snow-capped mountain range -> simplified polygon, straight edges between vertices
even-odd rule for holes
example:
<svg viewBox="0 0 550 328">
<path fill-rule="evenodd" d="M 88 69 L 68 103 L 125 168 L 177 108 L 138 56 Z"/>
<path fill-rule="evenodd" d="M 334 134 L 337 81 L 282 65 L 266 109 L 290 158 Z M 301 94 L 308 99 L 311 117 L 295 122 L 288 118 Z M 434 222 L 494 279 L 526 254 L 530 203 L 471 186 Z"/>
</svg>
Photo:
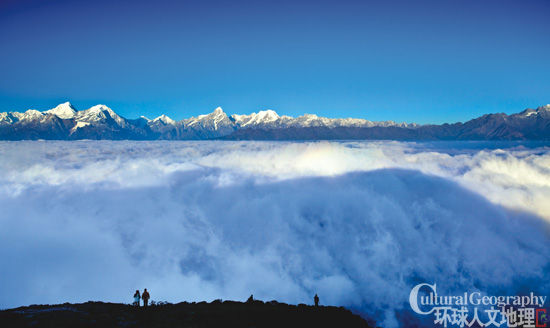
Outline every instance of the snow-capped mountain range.
<svg viewBox="0 0 550 328">
<path fill-rule="evenodd" d="M 279 116 L 274 110 L 266 110 L 246 115 L 228 115 L 219 107 L 209 114 L 176 121 L 163 114 L 152 120 L 143 116 L 137 119 L 127 119 L 121 116 L 105 105 L 98 105 L 79 111 L 67 102 L 48 110 L 42 111 L 31 109 L 24 112 L 0 112 L 0 139 L 9 140 L 36 139 L 59 139 L 63 140 L 86 139 L 134 139 L 138 140 L 167 139 L 180 140 L 213 139 L 303 140 L 322 139 L 393 139 L 397 140 L 452 139 L 539 139 L 546 140 L 550 139 L 550 104 L 536 109 L 528 109 L 516 114 L 488 114 L 464 123 L 436 125 L 422 125 L 395 122 L 391 121 L 376 122 L 363 119 L 345 118 L 328 118 L 310 114 L 297 117 Z"/>
</svg>

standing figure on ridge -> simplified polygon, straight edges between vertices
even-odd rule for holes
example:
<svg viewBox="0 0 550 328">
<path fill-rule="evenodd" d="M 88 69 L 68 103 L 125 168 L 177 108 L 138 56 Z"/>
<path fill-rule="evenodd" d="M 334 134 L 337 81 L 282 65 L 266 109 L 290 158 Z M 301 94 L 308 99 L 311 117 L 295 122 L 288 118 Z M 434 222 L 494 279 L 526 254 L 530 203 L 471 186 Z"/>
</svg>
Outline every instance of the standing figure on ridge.
<svg viewBox="0 0 550 328">
<path fill-rule="evenodd" d="M 142 294 L 142 296 L 144 307 L 147 307 L 148 305 L 148 301 L 150 297 L 150 296 L 146 288 L 145 288 Z"/>
<path fill-rule="evenodd" d="M 319 304 L 319 298 L 317 294 L 315 294 L 314 299 L 314 303 L 317 308 Z"/>
<path fill-rule="evenodd" d="M 140 305 L 140 294 L 139 290 L 136 290 L 136 291 L 133 297 L 134 297 L 134 303 L 133 303 L 134 305 L 139 307 Z"/>
</svg>

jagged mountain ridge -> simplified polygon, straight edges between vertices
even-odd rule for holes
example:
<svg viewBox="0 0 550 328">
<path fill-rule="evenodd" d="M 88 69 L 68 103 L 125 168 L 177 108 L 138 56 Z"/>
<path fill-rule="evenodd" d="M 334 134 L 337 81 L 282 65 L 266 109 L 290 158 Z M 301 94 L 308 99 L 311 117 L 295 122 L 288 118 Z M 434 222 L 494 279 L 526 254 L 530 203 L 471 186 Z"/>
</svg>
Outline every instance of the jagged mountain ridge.
<svg viewBox="0 0 550 328">
<path fill-rule="evenodd" d="M 163 114 L 152 120 L 142 116 L 137 119 L 127 119 L 121 116 L 105 105 L 97 105 L 85 110 L 79 111 L 67 102 L 48 110 L 42 111 L 31 109 L 23 113 L 17 112 L 0 112 L 0 139 L 5 140 L 45 139 L 64 140 L 91 139 L 130 140 L 154 140 L 158 139 L 179 140 L 229 139 L 236 140 L 304 140 L 327 139 L 377 139 L 412 140 L 550 140 L 550 104 L 536 109 L 528 109 L 516 114 L 508 115 L 503 113 L 487 114 L 464 123 L 459 123 L 436 125 L 418 125 L 414 123 L 396 123 L 392 121 L 375 122 L 363 119 L 345 118 L 325 118 L 310 113 L 298 117 L 280 116 L 272 109 L 246 115 L 228 115 L 219 107 L 209 114 L 176 121 Z"/>
</svg>

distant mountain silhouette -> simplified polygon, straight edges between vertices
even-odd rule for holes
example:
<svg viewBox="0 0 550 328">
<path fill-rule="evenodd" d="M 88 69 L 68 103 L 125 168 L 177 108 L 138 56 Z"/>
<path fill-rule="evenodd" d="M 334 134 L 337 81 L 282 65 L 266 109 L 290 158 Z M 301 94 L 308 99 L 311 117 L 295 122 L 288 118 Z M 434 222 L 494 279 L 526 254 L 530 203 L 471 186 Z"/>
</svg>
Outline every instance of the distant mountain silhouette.
<svg viewBox="0 0 550 328">
<path fill-rule="evenodd" d="M 46 111 L 28 110 L 24 113 L 16 112 L 0 112 L 0 140 L 34 140 L 38 139 L 61 140 L 96 139 L 119 140 L 202 140 L 216 139 L 237 140 L 344 140 L 348 139 L 359 140 L 550 140 L 550 104 L 536 109 L 528 109 L 516 114 L 488 114 L 464 123 L 459 123 L 436 125 L 420 125 L 413 123 L 396 123 L 392 121 L 375 122 L 363 119 L 334 119 L 308 114 L 298 117 L 280 116 L 272 110 L 262 111 L 248 115 L 228 115 L 219 107 L 211 113 L 178 121 L 162 115 L 152 120 L 142 117 L 135 119 L 125 119 L 105 105 L 97 105 L 85 110 L 78 111 L 68 102 Z"/>
<path fill-rule="evenodd" d="M 309 327 L 322 328 L 347 327 L 351 328 L 358 327 L 366 328 L 373 327 L 360 317 L 343 308 L 322 306 L 318 307 L 303 305 L 294 306 L 273 301 L 265 303 L 261 301 L 254 301 L 245 303 L 230 301 L 216 301 L 209 303 L 204 302 L 154 305 L 147 308 L 139 308 L 134 306 L 121 304 L 96 302 L 89 302 L 81 304 L 35 305 L 0 311 L 0 327 L 54 327 L 58 328 L 91 327 L 145 327 L 149 328 L 164 327 L 178 328 L 189 327 L 213 328 L 226 327 L 271 327 L 275 328 L 288 327 Z"/>
</svg>

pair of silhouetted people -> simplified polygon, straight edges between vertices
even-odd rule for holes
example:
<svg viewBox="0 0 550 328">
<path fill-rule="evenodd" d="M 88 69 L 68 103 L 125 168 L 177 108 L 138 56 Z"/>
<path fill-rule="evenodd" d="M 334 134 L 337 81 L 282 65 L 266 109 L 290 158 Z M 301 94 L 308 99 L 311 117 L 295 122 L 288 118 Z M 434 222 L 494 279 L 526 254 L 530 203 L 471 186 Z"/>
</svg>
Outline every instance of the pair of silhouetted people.
<svg viewBox="0 0 550 328">
<path fill-rule="evenodd" d="M 146 307 L 148 306 L 148 303 L 150 296 L 146 288 L 145 288 L 141 296 L 139 290 L 136 290 L 136 291 L 133 297 L 134 297 L 134 305 L 138 306 L 139 308 L 140 304 L 140 297 L 143 301 L 143 306 Z"/>
</svg>

